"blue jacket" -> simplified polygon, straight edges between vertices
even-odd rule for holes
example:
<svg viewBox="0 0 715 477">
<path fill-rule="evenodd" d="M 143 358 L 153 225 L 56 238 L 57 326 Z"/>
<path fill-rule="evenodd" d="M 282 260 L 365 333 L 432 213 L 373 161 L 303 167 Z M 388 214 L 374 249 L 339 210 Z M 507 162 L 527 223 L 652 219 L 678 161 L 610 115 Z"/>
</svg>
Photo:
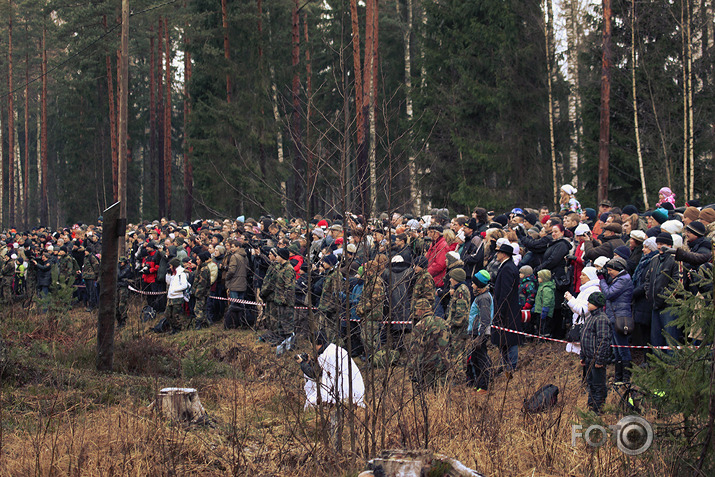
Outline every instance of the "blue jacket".
<svg viewBox="0 0 715 477">
<path fill-rule="evenodd" d="M 632 316 L 631 306 L 634 287 L 630 275 L 624 270 L 609 282 L 604 279 L 600 279 L 600 288 L 606 298 L 606 313 L 611 323 L 615 323 L 617 316 Z"/>
</svg>

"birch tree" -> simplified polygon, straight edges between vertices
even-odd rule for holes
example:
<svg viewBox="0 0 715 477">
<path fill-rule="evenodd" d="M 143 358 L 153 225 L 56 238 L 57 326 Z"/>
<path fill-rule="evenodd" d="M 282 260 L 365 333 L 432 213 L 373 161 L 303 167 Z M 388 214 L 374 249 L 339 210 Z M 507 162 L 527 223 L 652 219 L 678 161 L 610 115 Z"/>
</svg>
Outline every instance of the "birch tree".
<svg viewBox="0 0 715 477">
<path fill-rule="evenodd" d="M 640 136 L 638 114 L 637 92 L 636 85 L 636 46 L 635 39 L 636 15 L 635 0 L 631 0 L 631 69 L 632 91 L 634 123 L 634 130 L 635 134 L 638 160 L 641 183 L 643 203 L 646 209 L 650 209 L 647 194 L 646 183 L 641 145 Z"/>
</svg>

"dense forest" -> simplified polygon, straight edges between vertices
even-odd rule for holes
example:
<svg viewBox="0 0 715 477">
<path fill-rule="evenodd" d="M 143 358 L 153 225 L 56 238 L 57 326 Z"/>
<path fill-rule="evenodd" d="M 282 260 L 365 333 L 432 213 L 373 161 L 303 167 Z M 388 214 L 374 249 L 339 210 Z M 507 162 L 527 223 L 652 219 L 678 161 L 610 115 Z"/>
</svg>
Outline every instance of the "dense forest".
<svg viewBox="0 0 715 477">
<path fill-rule="evenodd" d="M 465 212 L 478 204 L 490 208 L 552 204 L 555 187 L 567 181 L 577 186 L 582 203 L 593 204 L 597 197 L 599 150 L 603 151 L 602 84 L 609 80 L 608 197 L 618 204 L 654 205 L 659 187 L 668 185 L 677 193 L 679 204 L 692 197 L 712 202 L 715 173 L 715 95 L 713 91 L 713 0 L 604 0 L 603 4 L 579 0 L 436 0 L 129 0 L 128 220 L 272 214 L 309 215 L 337 210 L 425 212 L 431 205 Z M 3 228 L 92 221 L 117 198 L 119 64 L 121 0 L 0 0 L 0 221 Z M 604 74 L 604 18 L 608 19 L 609 74 Z"/>
</svg>

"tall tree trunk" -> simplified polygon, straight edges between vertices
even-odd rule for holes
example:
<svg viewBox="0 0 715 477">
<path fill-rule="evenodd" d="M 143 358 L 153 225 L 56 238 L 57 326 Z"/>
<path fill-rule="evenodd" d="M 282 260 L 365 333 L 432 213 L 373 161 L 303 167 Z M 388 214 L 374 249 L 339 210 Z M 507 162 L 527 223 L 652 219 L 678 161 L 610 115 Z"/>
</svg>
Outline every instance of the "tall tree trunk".
<svg viewBox="0 0 715 477">
<path fill-rule="evenodd" d="M 689 147 L 688 134 L 689 131 L 688 118 L 687 69 L 687 50 L 686 45 L 687 39 L 687 35 L 685 23 L 685 0 L 681 0 L 681 20 L 680 25 L 681 29 L 682 51 L 682 82 L 683 104 L 683 185 L 684 189 L 683 196 L 686 201 L 687 199 L 689 187 L 688 181 L 689 177 L 688 170 Z"/>
<path fill-rule="evenodd" d="M 226 94 L 227 102 L 231 104 L 232 98 L 232 90 L 230 68 L 230 53 L 229 42 L 228 23 L 227 0 L 221 0 L 222 14 L 223 41 L 224 45 L 224 57 L 226 61 L 226 67 L 227 71 L 226 76 Z"/>
<path fill-rule="evenodd" d="M 278 103 L 278 97 L 274 66 L 270 64 L 269 68 L 271 91 L 271 99 L 273 115 L 276 126 L 275 127 L 276 136 L 277 156 L 279 167 L 282 171 L 285 158 L 284 155 L 283 136 L 282 132 L 284 127 L 283 121 L 281 119 Z M 287 212 L 287 185 L 285 181 L 281 179 L 280 185 L 281 195 L 281 207 L 283 211 Z M 269 46 L 272 41 L 272 32 L 270 20 L 268 21 L 268 26 Z M 270 10 L 266 9 L 266 14 L 268 20 L 270 16 Z M 260 9 L 261 4 L 258 5 Z M 260 10 L 259 11 L 260 18 Z"/>
<path fill-rule="evenodd" d="M 171 98 L 171 54 L 170 35 L 168 22 L 168 18 L 165 17 L 166 64 L 165 68 L 166 78 L 166 96 L 164 120 L 165 131 L 164 134 L 164 164 L 166 180 L 166 215 L 168 219 L 171 215 L 172 211 L 171 205 L 172 199 L 172 168 L 171 129 L 171 117 L 172 113 Z"/>
<path fill-rule="evenodd" d="M 42 127 L 41 128 L 41 154 L 42 158 L 41 177 L 41 224 L 45 226 L 50 226 L 49 217 L 48 180 L 48 152 L 47 129 L 47 75 L 48 69 L 47 67 L 46 28 L 43 28 L 42 41 L 42 79 L 41 118 Z"/>
<path fill-rule="evenodd" d="M 304 13 L 304 29 L 305 51 L 306 73 L 306 145 L 305 149 L 306 159 L 306 185 L 307 195 L 310 195 L 312 191 L 310 190 L 309 185 L 311 182 L 312 172 L 311 167 L 314 158 L 313 153 L 313 146 L 311 138 L 312 104 L 312 71 L 311 52 L 309 38 L 308 13 Z"/>
<path fill-rule="evenodd" d="M 23 205 L 22 209 L 23 213 L 23 225 L 25 229 L 29 228 L 29 181 L 30 177 L 29 158 L 29 144 L 30 140 L 29 131 L 29 70 L 29 55 L 26 51 L 25 64 L 26 64 L 25 77 L 25 86 L 24 125 L 24 169 L 23 192 Z M 27 22 L 25 22 L 26 38 L 27 36 Z"/>
<path fill-rule="evenodd" d="M 363 66 L 363 114 L 366 132 L 370 135 L 370 139 L 366 140 L 367 144 L 367 156 L 369 176 L 368 199 L 368 210 L 371 211 L 375 209 L 373 190 L 375 190 L 376 174 L 373 159 L 372 127 L 373 95 L 374 33 L 374 13 L 375 0 L 366 0 L 365 39 Z"/>
<path fill-rule="evenodd" d="M 121 0 L 121 49 L 117 64 L 121 66 L 121 76 L 117 76 L 120 88 L 118 96 L 119 109 L 118 126 L 118 165 L 117 178 L 118 200 L 120 204 L 119 218 L 123 220 L 127 220 L 127 164 L 130 159 L 128 143 L 128 136 L 129 58 L 129 0 Z M 125 247 L 125 240 L 120 240 L 119 244 L 118 253 L 122 255 L 126 254 Z M 110 316 L 104 316 L 101 320 L 110 320 Z"/>
<path fill-rule="evenodd" d="M 581 40 L 579 31 L 580 19 L 579 15 L 578 0 L 571 0 L 562 6 L 566 12 L 566 26 L 568 65 L 567 71 L 571 87 L 568 97 L 568 109 L 570 129 L 569 167 L 571 175 L 571 183 L 574 187 L 579 188 L 579 168 L 581 145 L 581 139 L 583 135 L 581 116 L 580 89 L 580 65 L 579 54 L 581 50 Z"/>
<path fill-rule="evenodd" d="M 689 187 L 688 194 L 682 199 L 685 201 L 694 198 L 694 133 L 693 102 L 693 92 L 692 81 L 693 75 L 692 66 L 693 48 L 692 23 L 692 18 L 693 14 L 691 0 L 687 0 L 686 4 L 687 12 L 686 10 L 687 52 L 687 85 L 688 107 L 688 143 L 689 165 Z"/>
<path fill-rule="evenodd" d="M 547 72 L 548 106 L 549 131 L 550 145 L 550 152 L 552 168 L 553 196 L 553 203 L 555 208 L 558 209 L 559 193 L 559 186 L 557 176 L 557 168 L 555 144 L 554 127 L 553 87 L 552 84 L 552 61 L 553 57 L 552 46 L 553 27 L 551 23 L 553 19 L 552 0 L 546 0 L 548 12 L 544 28 Z"/>
<path fill-rule="evenodd" d="M 22 222 L 24 214 L 23 211 L 24 206 L 23 199 L 23 193 L 24 188 L 23 183 L 23 174 L 18 127 L 14 128 L 14 153 L 13 155 L 15 163 L 14 167 L 15 173 L 15 189 L 14 193 L 17 212 L 15 215 L 16 227 L 22 227 Z M 15 124 L 19 124 L 19 114 L 16 108 L 14 114 L 14 120 Z"/>
<path fill-rule="evenodd" d="M 112 165 L 113 200 L 115 203 L 118 199 L 118 155 L 117 128 L 115 103 L 112 66 L 111 55 L 107 54 L 106 57 L 107 82 L 108 88 L 109 115 L 110 125 L 110 137 Z M 103 24 L 106 32 L 107 25 L 106 20 L 106 15 L 103 18 Z M 120 68 L 120 64 L 118 64 L 118 69 Z M 117 81 L 120 81 L 119 76 Z"/>
<path fill-rule="evenodd" d="M 15 149 L 15 115 L 13 85 L 13 49 L 12 38 L 13 22 L 12 1 L 9 1 L 10 8 L 8 20 L 8 93 L 8 133 L 8 193 L 9 201 L 8 214 L 9 226 L 14 227 L 18 225 L 15 222 L 15 183 L 14 179 Z"/>
<path fill-rule="evenodd" d="M 359 27 L 357 5 L 357 0 L 350 0 L 352 35 L 353 57 L 355 83 L 354 88 L 356 111 L 357 143 L 357 151 L 356 149 L 357 163 L 358 209 L 363 215 L 367 217 L 368 207 L 368 178 L 367 151 L 365 141 L 365 119 L 364 110 L 362 69 L 361 64 Z"/>
<path fill-rule="evenodd" d="M 35 190 L 36 204 L 36 213 L 35 217 L 38 225 L 42 220 L 42 190 L 43 186 L 42 165 L 42 143 L 41 139 L 42 121 L 42 92 L 40 91 L 37 96 L 36 127 L 36 159 L 37 181 L 37 186 Z"/>
<path fill-rule="evenodd" d="M 164 162 L 164 112 L 163 85 L 164 31 L 164 27 L 163 18 L 159 17 L 159 21 L 157 39 L 158 40 L 157 69 L 157 150 L 156 163 L 158 183 L 158 203 L 159 215 L 163 217 L 167 214 L 166 207 L 166 196 Z"/>
<path fill-rule="evenodd" d="M 185 46 L 184 53 L 184 70 L 185 74 L 184 87 L 184 156 L 183 164 L 184 168 L 184 187 L 185 191 L 184 202 L 184 218 L 187 222 L 191 221 L 192 216 L 193 194 L 193 186 L 192 167 L 191 160 L 193 149 L 189 144 L 189 137 L 188 137 L 191 112 L 190 81 L 191 83 L 192 69 L 191 54 L 189 50 L 190 41 L 186 33 L 188 30 L 188 21 L 185 28 L 184 39 Z M 183 6 L 186 8 L 186 1 Z"/>
<path fill-rule="evenodd" d="M 371 0 L 373 8 L 372 19 L 373 26 L 372 39 L 370 82 L 369 118 L 370 126 L 369 159 L 370 171 L 370 198 L 371 210 L 377 210 L 377 174 L 376 169 L 377 165 L 376 156 L 376 148 L 377 144 L 376 135 L 376 112 L 378 81 L 378 57 L 379 35 L 379 23 L 378 0 Z"/>
<path fill-rule="evenodd" d="M 636 17 L 635 0 L 631 0 L 631 75 L 634 121 L 634 125 L 638 159 L 642 193 L 643 202 L 646 210 L 650 208 L 647 193 L 642 152 L 640 139 L 637 95 L 636 82 L 636 48 L 635 39 Z"/>
<path fill-rule="evenodd" d="M 608 199 L 609 152 L 610 142 L 610 80 L 612 59 L 611 50 L 611 38 L 612 28 L 611 21 L 612 15 L 611 0 L 603 0 L 603 35 L 602 58 L 601 95 L 599 149 L 598 186 L 598 202 Z"/>
<path fill-rule="evenodd" d="M 414 117 L 413 104 L 413 97 L 411 71 L 411 44 L 413 24 L 413 4 L 412 0 L 406 0 L 406 25 L 403 33 L 404 53 L 404 66 L 405 102 L 406 115 L 408 124 L 408 139 L 407 143 L 408 165 L 408 179 L 410 190 L 410 201 L 409 205 L 413 214 L 420 214 L 420 205 L 418 201 L 418 193 L 416 167 L 415 163 L 416 159 L 412 142 L 414 135 L 412 130 Z M 396 2 L 399 14 L 400 1 Z"/>
<path fill-rule="evenodd" d="M 304 173 L 303 160 L 303 152 L 301 132 L 300 84 L 299 69 L 300 50 L 299 7 L 299 0 L 295 0 L 293 5 L 292 18 L 292 86 L 292 109 L 291 132 L 293 147 L 294 187 L 293 196 L 296 204 L 303 204 L 303 191 L 301 179 Z"/>
<path fill-rule="evenodd" d="M 149 157 L 150 192 L 156 191 L 156 175 L 154 165 L 156 161 L 157 152 L 156 141 L 157 130 L 156 119 L 156 64 L 154 34 L 154 28 L 152 24 L 150 27 L 150 79 L 150 112 L 149 110 L 150 126 Z"/>
<path fill-rule="evenodd" d="M 5 219 L 4 210 L 4 191 L 5 187 L 4 174 L 4 157 L 3 153 L 4 145 L 3 136 L 2 109 L 0 106 L 0 229 L 5 229 L 4 217 Z"/>
</svg>

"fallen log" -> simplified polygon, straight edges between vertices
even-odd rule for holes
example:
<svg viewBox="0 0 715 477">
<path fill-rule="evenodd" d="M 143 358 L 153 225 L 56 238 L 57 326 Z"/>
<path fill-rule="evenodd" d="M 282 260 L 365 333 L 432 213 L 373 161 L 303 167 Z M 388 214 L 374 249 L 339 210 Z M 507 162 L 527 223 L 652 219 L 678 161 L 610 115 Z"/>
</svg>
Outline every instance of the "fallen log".
<svg viewBox="0 0 715 477">
<path fill-rule="evenodd" d="M 449 457 L 426 450 L 385 450 L 377 457 L 367 462 L 368 470 L 362 473 L 360 477 L 378 476 L 391 477 L 419 477 L 429 475 L 438 475 L 446 477 L 484 477 L 483 475 L 467 467 L 457 460 Z"/>
</svg>

